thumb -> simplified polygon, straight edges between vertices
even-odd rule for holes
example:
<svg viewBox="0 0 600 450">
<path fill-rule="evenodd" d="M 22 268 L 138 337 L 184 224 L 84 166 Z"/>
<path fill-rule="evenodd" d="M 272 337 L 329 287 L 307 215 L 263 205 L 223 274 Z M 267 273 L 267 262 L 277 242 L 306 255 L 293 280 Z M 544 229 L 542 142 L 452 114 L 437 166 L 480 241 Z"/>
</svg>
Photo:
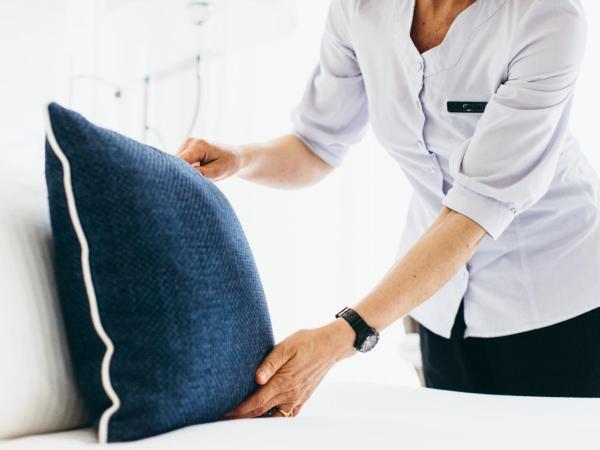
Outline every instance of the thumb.
<svg viewBox="0 0 600 450">
<path fill-rule="evenodd" d="M 256 372 L 256 382 L 261 385 L 265 385 L 289 359 L 287 356 L 283 345 L 281 344 L 276 346 L 262 362 L 259 366 Z"/>
<path fill-rule="evenodd" d="M 212 180 L 217 181 L 225 177 L 226 173 L 222 163 L 218 161 L 213 161 L 205 164 L 197 163 L 193 164 L 194 168 L 203 176 Z"/>
<path fill-rule="evenodd" d="M 176 153 L 176 155 L 180 155 L 189 145 L 193 140 L 193 138 L 187 138 L 183 143 L 178 149 Z"/>
<path fill-rule="evenodd" d="M 200 162 L 201 163 L 207 163 L 217 158 L 215 154 L 216 149 L 211 144 L 201 139 L 192 139 L 185 142 L 180 148 L 177 154 L 178 157 L 191 164 Z"/>
</svg>

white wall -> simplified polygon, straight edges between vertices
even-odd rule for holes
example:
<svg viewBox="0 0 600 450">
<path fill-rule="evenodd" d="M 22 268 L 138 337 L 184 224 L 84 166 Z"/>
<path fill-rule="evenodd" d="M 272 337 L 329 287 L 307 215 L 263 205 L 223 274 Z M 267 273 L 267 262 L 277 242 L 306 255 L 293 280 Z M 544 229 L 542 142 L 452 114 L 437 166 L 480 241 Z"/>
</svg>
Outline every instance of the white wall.
<svg viewBox="0 0 600 450">
<path fill-rule="evenodd" d="M 67 18 L 61 1 L 51 2 L 39 2 L 1 1 L 0 7 L 0 161 L 3 165 L 14 164 L 18 161 L 35 164 L 35 159 L 40 157 L 43 144 L 42 107 L 44 100 L 50 95 L 60 98 L 65 96 L 68 88 L 69 50 L 67 28 Z"/>
<path fill-rule="evenodd" d="M 202 44 L 227 53 L 213 58 L 203 68 L 203 109 L 194 134 L 221 142 L 238 143 L 268 139 L 288 131 L 290 109 L 299 99 L 308 75 L 317 60 L 318 44 L 328 2 L 321 0 L 287 0 L 296 10 L 296 26 L 291 34 L 274 42 L 252 47 L 252 41 L 262 41 L 291 27 L 289 15 L 283 15 L 284 27 L 244 9 L 243 20 L 214 28 L 204 37 L 188 24 L 181 1 L 147 1 L 141 10 L 133 2 L 119 13 L 110 12 L 111 1 L 71 0 L 3 0 L 0 4 L 0 41 L 2 60 L 0 75 L 0 124 L 0 164 L 31 164 L 41 175 L 43 134 L 41 110 L 44 102 L 52 98 L 72 105 L 97 121 L 140 139 L 141 135 L 142 76 L 191 56 Z M 316 326 L 330 320 L 337 310 L 360 299 L 392 264 L 410 194 L 409 187 L 400 170 L 369 134 L 351 153 L 343 168 L 319 185 L 303 191 L 278 192 L 232 179 L 221 184 L 238 212 L 254 250 L 270 304 L 278 339 L 298 328 Z M 149 142 L 174 151 L 188 127 L 193 101 L 194 71 L 190 69 L 167 81 L 153 84 L 150 93 L 150 121 L 162 137 L 150 133 Z M 595 167 L 600 170 L 600 143 L 595 132 L 600 92 L 596 83 L 600 76 L 600 31 L 593 25 L 600 20 L 600 4 L 593 0 L 584 0 L 590 20 L 590 43 L 580 82 L 572 126 Z M 395 346 L 402 327 L 387 331 L 378 354 L 370 356 L 376 363 L 351 362 L 338 376 L 409 382 L 399 365 L 390 373 L 383 362 L 395 359 Z M 70 75 L 96 73 L 124 87 L 122 99 L 114 99 L 112 88 L 84 80 L 71 84 Z"/>
</svg>

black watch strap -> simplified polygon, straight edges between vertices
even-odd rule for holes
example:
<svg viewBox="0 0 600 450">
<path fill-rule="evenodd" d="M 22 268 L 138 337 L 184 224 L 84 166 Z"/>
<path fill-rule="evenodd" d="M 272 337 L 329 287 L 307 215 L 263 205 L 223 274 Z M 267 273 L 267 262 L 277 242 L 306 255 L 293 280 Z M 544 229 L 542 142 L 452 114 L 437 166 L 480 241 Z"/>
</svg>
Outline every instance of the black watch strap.
<svg viewBox="0 0 600 450">
<path fill-rule="evenodd" d="M 335 317 L 337 318 L 341 317 L 345 319 L 357 333 L 357 334 L 361 334 L 369 331 L 371 328 L 362 318 L 358 313 L 349 307 L 346 307 L 337 313 Z"/>
<path fill-rule="evenodd" d="M 363 343 L 368 336 L 376 335 L 375 344 L 379 336 L 375 329 L 367 324 L 361 316 L 355 311 L 348 307 L 346 307 L 336 314 L 335 318 L 342 318 L 348 322 L 355 332 L 356 336 L 354 346 L 361 352 L 370 350 L 373 347 L 365 348 L 363 347 Z"/>
</svg>

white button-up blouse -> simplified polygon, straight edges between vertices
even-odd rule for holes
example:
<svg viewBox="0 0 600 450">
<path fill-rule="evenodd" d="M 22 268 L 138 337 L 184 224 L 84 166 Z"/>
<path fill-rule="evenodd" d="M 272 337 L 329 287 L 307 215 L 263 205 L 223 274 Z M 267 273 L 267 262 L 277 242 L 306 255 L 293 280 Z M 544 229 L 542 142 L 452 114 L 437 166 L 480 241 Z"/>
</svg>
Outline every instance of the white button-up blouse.
<svg viewBox="0 0 600 450">
<path fill-rule="evenodd" d="M 508 335 L 558 323 L 600 306 L 600 182 L 568 128 L 574 87 L 586 41 L 586 23 L 580 0 L 478 0 L 458 16 L 440 45 L 420 54 L 410 37 L 415 0 L 333 0 L 322 42 L 320 59 L 301 102 L 292 113 L 294 131 L 321 160 L 338 167 L 349 147 L 360 140 L 369 121 L 377 138 L 404 171 L 414 190 L 399 253 L 404 253 L 434 221 L 444 205 L 471 218 L 488 231 L 475 255 L 443 288 L 411 313 L 416 320 L 439 335 L 449 337 L 460 302 L 464 297 L 466 336 L 489 337 Z"/>
</svg>

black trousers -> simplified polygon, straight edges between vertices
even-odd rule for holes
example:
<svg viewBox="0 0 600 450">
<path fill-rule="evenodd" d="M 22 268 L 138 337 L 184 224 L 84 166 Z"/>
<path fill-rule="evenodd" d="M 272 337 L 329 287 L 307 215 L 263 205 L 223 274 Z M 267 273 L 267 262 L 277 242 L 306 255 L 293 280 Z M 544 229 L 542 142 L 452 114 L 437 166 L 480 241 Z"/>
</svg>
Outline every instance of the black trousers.
<svg viewBox="0 0 600 450">
<path fill-rule="evenodd" d="M 493 338 L 463 338 L 465 327 L 463 308 L 461 303 L 450 339 L 442 338 L 419 324 L 424 374 L 427 387 L 464 392 L 511 395 L 566 397 L 600 397 L 600 308 L 552 326 L 508 336 Z"/>
</svg>

